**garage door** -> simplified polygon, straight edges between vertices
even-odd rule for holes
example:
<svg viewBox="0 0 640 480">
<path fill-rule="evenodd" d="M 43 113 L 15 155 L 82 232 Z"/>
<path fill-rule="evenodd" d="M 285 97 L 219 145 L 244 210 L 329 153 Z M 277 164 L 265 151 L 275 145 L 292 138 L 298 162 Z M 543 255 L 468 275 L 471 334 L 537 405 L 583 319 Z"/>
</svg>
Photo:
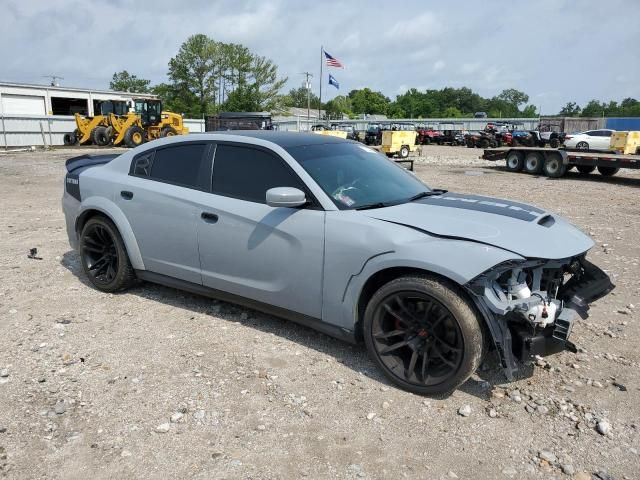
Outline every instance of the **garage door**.
<svg viewBox="0 0 640 480">
<path fill-rule="evenodd" d="M 2 94 L 0 98 L 2 102 L 2 112 L 6 115 L 16 114 L 21 115 L 45 115 L 45 99 L 41 96 L 16 95 Z"/>
</svg>

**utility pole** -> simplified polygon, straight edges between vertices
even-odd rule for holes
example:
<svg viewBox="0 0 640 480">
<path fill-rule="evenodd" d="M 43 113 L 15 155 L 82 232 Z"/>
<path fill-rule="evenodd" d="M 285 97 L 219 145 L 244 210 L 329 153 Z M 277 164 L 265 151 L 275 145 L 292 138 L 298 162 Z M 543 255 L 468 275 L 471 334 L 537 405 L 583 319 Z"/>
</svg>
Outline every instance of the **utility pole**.
<svg viewBox="0 0 640 480">
<path fill-rule="evenodd" d="M 55 75 L 43 75 L 44 78 L 51 78 L 50 86 L 57 87 L 59 86 L 59 84 L 57 80 L 64 80 L 64 77 L 59 76 Z"/>
<path fill-rule="evenodd" d="M 305 86 L 307 90 L 307 130 L 310 130 L 310 101 L 311 87 L 310 78 L 313 77 L 312 73 L 308 72 L 302 72 L 301 75 L 305 75 Z"/>
</svg>

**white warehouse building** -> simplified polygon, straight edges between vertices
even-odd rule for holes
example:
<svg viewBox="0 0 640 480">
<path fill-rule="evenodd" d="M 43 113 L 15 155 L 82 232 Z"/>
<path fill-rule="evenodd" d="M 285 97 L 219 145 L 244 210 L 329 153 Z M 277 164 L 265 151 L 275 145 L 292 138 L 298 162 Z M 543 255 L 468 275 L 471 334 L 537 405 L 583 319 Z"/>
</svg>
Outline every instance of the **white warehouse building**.
<svg viewBox="0 0 640 480">
<path fill-rule="evenodd" d="M 45 85 L 27 84 L 0 81 L 0 147 L 13 147 L 39 145 L 55 146 L 63 144 L 63 137 L 65 133 L 74 131 L 76 127 L 73 115 L 78 113 L 84 116 L 93 116 L 100 113 L 100 102 L 110 100 L 127 101 L 139 98 L 158 99 L 156 95 L 150 94 Z M 204 120 L 185 120 L 185 124 L 193 133 L 204 131 Z"/>
<path fill-rule="evenodd" d="M 141 93 L 119 92 L 108 90 L 99 90 L 67 87 L 0 82 L 0 114 L 5 116 L 20 115 L 26 115 L 43 116 L 48 115 L 59 116 L 69 116 L 78 113 L 91 116 L 99 112 L 98 103 L 105 100 L 117 100 L 126 101 L 135 98 L 158 98 L 154 95 Z"/>
</svg>

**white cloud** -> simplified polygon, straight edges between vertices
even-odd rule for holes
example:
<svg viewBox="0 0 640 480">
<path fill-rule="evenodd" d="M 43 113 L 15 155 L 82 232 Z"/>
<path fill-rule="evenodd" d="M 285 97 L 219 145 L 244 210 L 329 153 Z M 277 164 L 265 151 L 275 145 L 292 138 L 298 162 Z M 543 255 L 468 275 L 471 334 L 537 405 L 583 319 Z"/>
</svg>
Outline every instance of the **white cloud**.
<svg viewBox="0 0 640 480">
<path fill-rule="evenodd" d="M 0 51 L 0 80 L 43 82 L 42 74 L 56 74 L 65 77 L 63 84 L 106 88 L 113 72 L 124 69 L 157 83 L 166 80 L 167 63 L 188 36 L 200 32 L 222 41 L 242 43 L 255 52 L 272 59 L 278 65 L 280 74 L 289 77 L 289 87 L 299 86 L 302 71 L 314 72 L 314 88 L 317 94 L 321 44 L 348 67 L 332 72 L 342 85 L 339 92 L 323 88 L 324 99 L 366 85 L 393 98 L 400 90 L 466 86 L 488 97 L 510 87 L 525 91 L 532 99 L 544 92 L 557 92 L 557 96 L 545 98 L 545 111 L 556 111 L 569 100 L 583 104 L 592 98 L 606 100 L 640 96 L 640 63 L 631 61 L 629 48 L 640 43 L 640 29 L 636 26 L 640 13 L 640 1 L 618 0 L 582 0 L 578 9 L 569 0 L 543 0 L 519 3 L 518 7 L 495 10 L 476 0 L 460 0 L 454 3 L 399 0 L 391 4 L 340 1 L 304 2 L 297 0 L 191 0 L 183 9 L 173 0 L 154 0 L 152 10 L 145 1 L 113 0 L 97 4 L 78 0 L 4 0 L 0 20 L 3 47 Z"/>
</svg>

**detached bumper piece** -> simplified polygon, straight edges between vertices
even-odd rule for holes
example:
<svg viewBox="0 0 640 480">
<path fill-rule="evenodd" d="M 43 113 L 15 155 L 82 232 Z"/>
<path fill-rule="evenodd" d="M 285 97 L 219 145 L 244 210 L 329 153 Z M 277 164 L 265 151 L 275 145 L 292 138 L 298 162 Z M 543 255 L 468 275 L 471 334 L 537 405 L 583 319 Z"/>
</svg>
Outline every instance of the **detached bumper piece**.
<svg viewBox="0 0 640 480">
<path fill-rule="evenodd" d="M 574 319 L 577 315 L 575 311 L 565 307 L 562 311 L 560 315 L 556 320 L 555 325 L 551 325 L 540 331 L 533 333 L 528 325 L 520 324 L 515 324 L 510 326 L 512 338 L 512 350 L 515 357 L 522 362 L 532 361 L 535 356 L 545 356 L 557 353 L 567 350 L 577 354 L 577 349 L 575 345 L 568 340 L 573 324 Z"/>
</svg>

